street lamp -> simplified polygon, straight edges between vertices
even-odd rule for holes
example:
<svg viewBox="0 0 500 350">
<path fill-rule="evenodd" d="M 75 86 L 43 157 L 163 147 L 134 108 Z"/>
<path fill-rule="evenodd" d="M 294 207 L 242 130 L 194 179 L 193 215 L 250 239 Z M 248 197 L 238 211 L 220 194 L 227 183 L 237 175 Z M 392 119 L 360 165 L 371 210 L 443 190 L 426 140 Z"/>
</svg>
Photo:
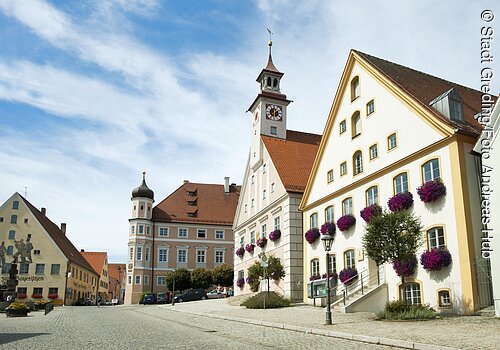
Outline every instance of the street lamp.
<svg viewBox="0 0 500 350">
<path fill-rule="evenodd" d="M 328 234 L 322 236 L 321 240 L 323 244 L 325 252 L 326 252 L 326 264 L 327 292 L 327 297 L 326 295 L 327 300 L 327 304 L 326 319 L 325 324 L 332 324 L 332 318 L 330 302 L 330 286 L 329 263 L 329 253 L 331 249 L 333 241 L 333 236 L 332 236 Z"/>
</svg>

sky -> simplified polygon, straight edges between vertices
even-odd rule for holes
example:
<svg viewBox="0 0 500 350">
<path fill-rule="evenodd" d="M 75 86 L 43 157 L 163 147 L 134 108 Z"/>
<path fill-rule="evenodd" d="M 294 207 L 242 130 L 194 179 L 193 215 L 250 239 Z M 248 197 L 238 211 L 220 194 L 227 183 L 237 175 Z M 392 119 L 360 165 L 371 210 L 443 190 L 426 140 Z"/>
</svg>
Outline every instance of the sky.
<svg viewBox="0 0 500 350">
<path fill-rule="evenodd" d="M 241 185 L 250 144 L 251 117 L 246 111 L 258 93 L 259 86 L 255 79 L 267 62 L 269 37 L 266 27 L 273 31 L 273 62 L 284 75 L 280 89 L 294 102 L 288 106 L 288 129 L 322 133 L 350 49 L 356 49 L 479 90 L 481 65 L 480 59 L 481 27 L 494 27 L 500 19 L 500 9 L 496 1 L 382 1 L 205 0 L 164 1 L 154 0 L 90 0 L 70 1 L 0 0 L 0 184 L 0 203 L 17 191 L 38 208 L 47 207 L 47 216 L 57 224 L 67 222 L 67 235 L 77 248 L 89 251 L 108 251 L 109 262 L 125 262 L 132 189 L 140 185 L 142 170 L 147 172 L 146 179 L 158 203 L 185 181 L 223 184 L 224 176 Z M 481 20 L 482 10 L 492 10 L 498 17 L 488 24 Z M 495 75 L 492 82 L 493 93 L 499 93 L 500 81 Z M 492 41 L 494 61 L 498 55 L 500 43 Z M 500 77 L 500 65 L 494 63 L 494 70 Z"/>
</svg>

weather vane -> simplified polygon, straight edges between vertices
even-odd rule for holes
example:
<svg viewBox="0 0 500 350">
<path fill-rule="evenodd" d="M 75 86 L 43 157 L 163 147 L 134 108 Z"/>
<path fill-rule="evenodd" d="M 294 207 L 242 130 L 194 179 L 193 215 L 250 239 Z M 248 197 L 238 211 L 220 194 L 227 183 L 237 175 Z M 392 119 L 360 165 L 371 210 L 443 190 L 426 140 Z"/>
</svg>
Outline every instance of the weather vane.
<svg viewBox="0 0 500 350">
<path fill-rule="evenodd" d="M 272 36 L 274 33 L 268 28 L 266 28 L 268 32 L 270 37 L 269 42 L 270 45 L 272 45 Z"/>
</svg>

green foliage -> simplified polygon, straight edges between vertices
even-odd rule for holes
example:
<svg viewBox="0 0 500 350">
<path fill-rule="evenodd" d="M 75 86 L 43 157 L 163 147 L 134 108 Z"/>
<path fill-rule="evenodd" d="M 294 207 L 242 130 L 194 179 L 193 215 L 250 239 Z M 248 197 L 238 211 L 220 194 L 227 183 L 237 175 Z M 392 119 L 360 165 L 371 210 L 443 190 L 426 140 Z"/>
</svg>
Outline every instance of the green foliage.
<svg viewBox="0 0 500 350">
<path fill-rule="evenodd" d="M 206 289 L 212 285 L 212 271 L 204 268 L 196 268 L 191 274 L 191 286 L 194 288 L 199 288 Z"/>
<path fill-rule="evenodd" d="M 268 259 L 268 264 L 267 273 L 269 274 L 270 278 L 277 280 L 281 279 L 285 277 L 285 272 L 283 264 L 281 262 L 280 258 L 275 257 L 271 255 L 270 255 Z"/>
<path fill-rule="evenodd" d="M 427 305 L 414 305 L 408 304 L 403 301 L 391 301 L 386 304 L 385 309 L 381 312 L 377 314 L 378 319 L 393 320 L 414 320 L 433 319 L 437 318 L 438 314 L 431 308 Z"/>
<path fill-rule="evenodd" d="M 285 271 L 280 259 L 271 255 L 268 258 L 268 266 L 266 269 L 266 278 L 274 279 L 277 280 L 282 279 L 285 275 Z M 264 270 L 261 266 L 259 261 L 257 261 L 248 268 L 248 277 L 251 277 L 250 289 L 254 292 L 258 291 L 260 283 L 260 280 L 264 278 Z"/>
<path fill-rule="evenodd" d="M 375 261 L 378 265 L 388 262 L 400 261 L 411 258 L 415 255 L 418 248 L 423 242 L 422 227 L 420 219 L 413 216 L 409 211 L 403 210 L 404 211 L 390 212 L 385 211 L 382 215 L 372 218 L 366 227 L 366 232 L 363 238 L 363 245 L 369 257 Z"/>
<path fill-rule="evenodd" d="M 254 292 L 258 291 L 260 283 L 260 278 L 263 277 L 263 269 L 258 261 L 257 261 L 248 268 L 248 276 L 251 280 L 252 281 L 248 284 L 250 285 L 250 289 Z"/>
<path fill-rule="evenodd" d="M 273 292 L 262 292 L 255 295 L 243 302 L 241 305 L 251 309 L 264 309 L 264 297 L 266 302 L 265 306 L 267 308 L 277 308 L 286 307 L 290 306 L 290 300 L 284 297 L 277 293 Z"/>
<path fill-rule="evenodd" d="M 173 287 L 174 277 L 175 279 L 175 291 L 183 291 L 191 287 L 191 275 L 188 270 L 184 268 L 181 268 L 174 271 L 176 272 L 169 271 L 166 275 L 166 284 L 168 289 L 172 291 Z"/>
<path fill-rule="evenodd" d="M 226 287 L 232 286 L 233 285 L 234 277 L 234 271 L 232 267 L 230 265 L 226 264 L 221 264 L 213 269 L 212 272 L 212 279 L 214 284 Z"/>
</svg>

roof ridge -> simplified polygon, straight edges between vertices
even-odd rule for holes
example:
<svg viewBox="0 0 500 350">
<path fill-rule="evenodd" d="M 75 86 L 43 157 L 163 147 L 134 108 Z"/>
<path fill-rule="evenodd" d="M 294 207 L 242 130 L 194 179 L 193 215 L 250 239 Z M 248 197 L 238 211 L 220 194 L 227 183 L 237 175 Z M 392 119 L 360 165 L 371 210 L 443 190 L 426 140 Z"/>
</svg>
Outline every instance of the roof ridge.
<svg viewBox="0 0 500 350">
<path fill-rule="evenodd" d="M 308 134 L 309 135 L 322 137 L 322 134 L 319 134 L 308 132 L 295 130 L 287 129 L 287 132 L 292 132 L 304 134 Z"/>
</svg>

